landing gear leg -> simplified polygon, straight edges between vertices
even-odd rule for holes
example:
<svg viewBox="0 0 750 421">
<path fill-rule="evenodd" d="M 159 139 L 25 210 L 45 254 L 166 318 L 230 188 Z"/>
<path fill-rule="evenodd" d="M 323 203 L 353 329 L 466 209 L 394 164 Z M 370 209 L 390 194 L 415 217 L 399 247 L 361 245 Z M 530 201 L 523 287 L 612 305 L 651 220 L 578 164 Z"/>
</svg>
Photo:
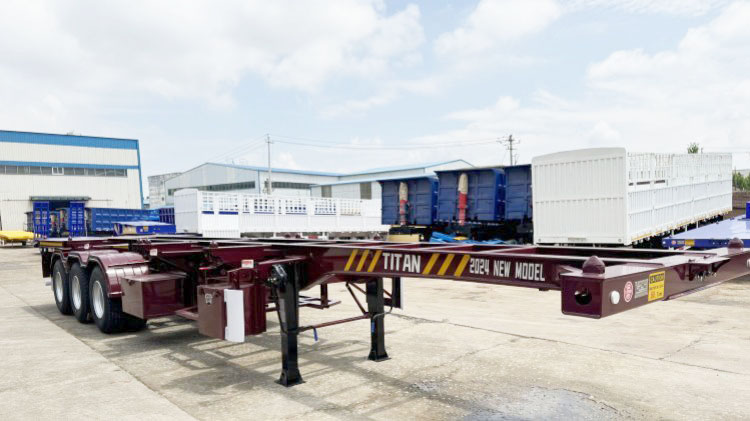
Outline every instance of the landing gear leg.
<svg viewBox="0 0 750 421">
<path fill-rule="evenodd" d="M 375 361 L 382 361 L 389 358 L 386 352 L 385 347 L 384 338 L 385 334 L 384 329 L 384 303 L 383 280 L 381 277 L 367 282 L 366 291 L 368 309 L 371 319 L 371 350 L 368 359 Z"/>
<path fill-rule="evenodd" d="M 278 288 L 278 293 L 279 297 L 278 301 L 281 332 L 282 362 L 282 371 L 278 383 L 284 386 L 289 387 L 303 382 L 299 369 L 298 358 L 299 308 L 299 283 L 301 272 L 298 264 L 285 268 L 287 272 L 281 281 Z"/>
</svg>

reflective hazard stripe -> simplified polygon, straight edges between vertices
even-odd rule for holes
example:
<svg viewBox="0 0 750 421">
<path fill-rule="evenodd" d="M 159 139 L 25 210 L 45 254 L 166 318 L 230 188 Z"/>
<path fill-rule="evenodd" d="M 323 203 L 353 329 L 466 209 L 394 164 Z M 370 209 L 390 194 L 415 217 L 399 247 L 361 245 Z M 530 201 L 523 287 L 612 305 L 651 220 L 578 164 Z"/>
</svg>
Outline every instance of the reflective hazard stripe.
<svg viewBox="0 0 750 421">
<path fill-rule="evenodd" d="M 355 259 L 357 254 L 357 250 L 355 249 L 353 250 L 352 250 L 351 254 L 344 269 L 346 271 L 348 271 L 352 265 Z"/>
<path fill-rule="evenodd" d="M 422 273 L 424 275 L 429 275 L 431 271 L 439 256 L 439 254 L 438 253 L 434 253 L 429 260 L 425 268 Z"/>
<path fill-rule="evenodd" d="M 445 259 L 438 273 L 439 276 L 443 276 L 446 272 L 450 266 L 451 263 L 454 257 L 454 254 L 448 254 Z"/>
<path fill-rule="evenodd" d="M 356 270 L 357 272 L 362 271 L 362 267 L 363 268 L 367 258 L 369 254 L 369 250 L 365 250 L 357 266 Z"/>
<path fill-rule="evenodd" d="M 464 255 L 457 268 L 454 275 L 457 277 L 461 276 L 467 264 L 470 259 L 470 255 Z"/>
<path fill-rule="evenodd" d="M 382 252 L 382 250 L 377 250 L 368 268 L 367 272 L 372 272 L 374 269 L 377 263 Z"/>
</svg>

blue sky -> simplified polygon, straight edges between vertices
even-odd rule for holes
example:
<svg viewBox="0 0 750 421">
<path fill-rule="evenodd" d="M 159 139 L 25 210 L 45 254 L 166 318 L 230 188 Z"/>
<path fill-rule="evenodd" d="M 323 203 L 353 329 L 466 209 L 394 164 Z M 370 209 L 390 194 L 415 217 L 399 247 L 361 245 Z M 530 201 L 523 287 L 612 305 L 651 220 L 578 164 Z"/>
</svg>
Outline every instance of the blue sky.
<svg viewBox="0 0 750 421">
<path fill-rule="evenodd" d="M 449 2 L 313 0 L 301 2 L 229 1 L 100 2 L 4 1 L 0 6 L 0 125 L 4 129 L 139 138 L 145 175 L 185 170 L 208 160 L 265 165 L 266 152 L 261 142 L 267 132 L 274 141 L 272 162 L 277 167 L 343 172 L 384 166 L 462 158 L 479 165 L 508 163 L 508 153 L 492 140 L 512 133 L 519 141 L 519 160 L 526 163 L 537 154 L 583 147 L 624 146 L 637 151 L 681 152 L 693 140 L 709 151 L 732 151 L 737 169 L 750 166 L 750 3 L 713 0 L 492 0 Z"/>
</svg>

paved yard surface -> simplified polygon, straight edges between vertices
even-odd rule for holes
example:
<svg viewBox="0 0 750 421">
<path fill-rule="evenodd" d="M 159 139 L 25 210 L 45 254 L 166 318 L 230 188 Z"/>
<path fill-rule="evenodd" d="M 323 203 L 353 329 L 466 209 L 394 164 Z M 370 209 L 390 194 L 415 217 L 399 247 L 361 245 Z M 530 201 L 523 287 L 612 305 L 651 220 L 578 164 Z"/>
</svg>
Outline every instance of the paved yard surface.
<svg viewBox="0 0 750 421">
<path fill-rule="evenodd" d="M 300 363 L 305 384 L 288 389 L 275 384 L 280 368 L 278 324 L 270 320 L 269 332 L 237 345 L 200 336 L 193 324 L 172 317 L 150 321 L 148 330 L 134 334 L 101 335 L 94 325 L 83 325 L 57 311 L 50 288 L 43 285 L 36 249 L 3 247 L 0 256 L 0 419 L 56 418 L 133 419 L 380 419 L 431 419 L 504 420 L 537 419 L 750 419 L 750 281 L 736 281 L 671 302 L 660 303 L 602 320 L 565 317 L 560 312 L 559 293 L 408 278 L 405 282 L 405 309 L 386 317 L 386 344 L 391 359 L 379 364 L 366 360 L 370 342 L 367 320 L 322 329 L 317 343 L 309 331 L 301 336 Z M 302 309 L 303 324 L 355 314 L 356 307 L 336 285 L 331 291 L 345 303 L 327 311 Z"/>
</svg>

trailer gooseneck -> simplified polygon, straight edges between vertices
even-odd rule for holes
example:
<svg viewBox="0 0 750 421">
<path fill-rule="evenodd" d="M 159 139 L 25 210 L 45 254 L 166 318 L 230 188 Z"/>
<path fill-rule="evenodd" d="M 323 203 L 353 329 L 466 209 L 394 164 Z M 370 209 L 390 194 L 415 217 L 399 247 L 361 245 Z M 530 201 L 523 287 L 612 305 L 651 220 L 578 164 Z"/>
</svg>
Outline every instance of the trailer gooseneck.
<svg viewBox="0 0 750 421">
<path fill-rule="evenodd" d="M 561 311 L 568 315 L 601 318 L 660 301 L 679 297 L 750 273 L 750 253 L 739 240 L 729 242 L 729 247 L 701 252 L 638 249 L 411 243 L 407 244 L 369 241 L 274 240 L 262 239 L 222 240 L 176 237 L 97 238 L 53 239 L 41 241 L 43 276 L 51 276 L 55 300 L 61 312 L 74 315 L 83 323 L 91 319 L 106 333 L 143 328 L 147 319 L 173 315 L 197 321 L 199 331 L 207 336 L 241 342 L 247 336 L 266 332 L 266 314 L 277 313 L 280 321 L 282 357 L 281 385 L 289 386 L 302 382 L 298 364 L 297 338 L 300 332 L 361 319 L 370 319 L 371 345 L 369 359 L 376 361 L 387 359 L 384 338 L 384 316 L 394 307 L 401 307 L 401 277 L 434 278 L 561 291 Z M 299 308 L 303 306 L 324 309 L 338 303 L 328 297 L 327 284 L 344 282 L 362 313 L 351 317 L 310 326 L 299 325 Z M 319 297 L 303 296 L 301 292 L 316 287 L 321 288 Z M 392 279 L 390 290 L 384 289 L 384 278 Z M 364 306 L 357 298 L 358 291 L 366 296 Z"/>
</svg>

